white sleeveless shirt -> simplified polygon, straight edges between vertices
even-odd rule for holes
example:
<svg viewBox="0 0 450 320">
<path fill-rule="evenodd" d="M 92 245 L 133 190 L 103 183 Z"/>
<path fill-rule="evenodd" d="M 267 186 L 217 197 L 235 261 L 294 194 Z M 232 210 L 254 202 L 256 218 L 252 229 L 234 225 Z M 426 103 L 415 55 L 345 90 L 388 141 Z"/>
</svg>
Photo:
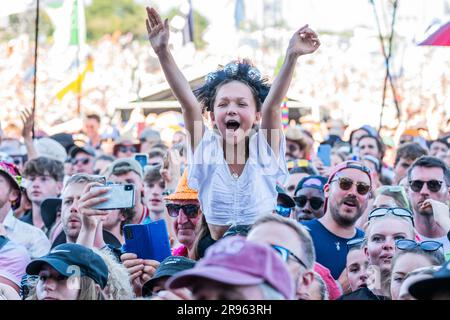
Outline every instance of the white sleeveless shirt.
<svg viewBox="0 0 450 320">
<path fill-rule="evenodd" d="M 202 210 L 207 222 L 216 225 L 251 225 L 262 215 L 271 213 L 276 209 L 277 195 L 276 187 L 277 181 L 283 185 L 289 174 L 285 159 L 286 140 L 284 134 L 280 135 L 280 147 L 278 159 L 269 145 L 263 133 L 259 131 L 250 137 L 249 148 L 249 155 L 242 174 L 234 178 L 223 156 L 222 137 L 211 129 L 205 128 L 204 136 L 193 154 L 190 146 L 188 152 L 188 183 L 189 187 L 198 191 L 198 195 Z"/>
</svg>

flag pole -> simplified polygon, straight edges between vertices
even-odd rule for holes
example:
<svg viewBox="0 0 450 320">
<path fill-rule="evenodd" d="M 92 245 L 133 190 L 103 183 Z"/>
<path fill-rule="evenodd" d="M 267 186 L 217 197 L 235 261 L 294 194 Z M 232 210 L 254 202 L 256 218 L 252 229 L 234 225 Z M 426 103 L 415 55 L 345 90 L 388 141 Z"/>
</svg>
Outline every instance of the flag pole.
<svg viewBox="0 0 450 320">
<path fill-rule="evenodd" d="M 38 46 L 39 24 L 39 16 L 40 2 L 41 1 L 37 0 L 36 9 L 35 30 L 35 40 L 34 61 L 34 69 L 33 90 L 33 96 L 32 111 L 32 115 L 35 115 L 36 105 L 36 99 L 37 79 L 38 57 Z M 33 120 L 32 131 L 32 136 L 34 139 L 35 135 L 35 125 Z"/>
</svg>

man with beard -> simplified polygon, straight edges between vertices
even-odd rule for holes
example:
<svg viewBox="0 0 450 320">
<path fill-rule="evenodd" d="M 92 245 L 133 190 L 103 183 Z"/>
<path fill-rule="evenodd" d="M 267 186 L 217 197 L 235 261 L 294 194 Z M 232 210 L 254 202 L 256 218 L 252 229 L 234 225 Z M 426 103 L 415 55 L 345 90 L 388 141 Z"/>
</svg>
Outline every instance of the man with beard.
<svg viewBox="0 0 450 320">
<path fill-rule="evenodd" d="M 325 199 L 324 210 L 325 214 L 321 218 L 303 222 L 304 225 L 308 228 L 313 239 L 316 253 L 316 261 L 328 268 L 335 279 L 338 279 L 345 268 L 348 250 L 346 245 L 349 240 L 364 237 L 364 232 L 355 227 L 356 222 L 366 209 L 372 184 L 369 169 L 358 162 L 352 161 L 347 161 L 333 168 L 328 180 L 324 187 Z"/>
<path fill-rule="evenodd" d="M 411 166 L 408 172 L 408 194 L 412 205 L 416 229 L 422 241 L 431 240 L 438 241 L 443 243 L 445 256 L 449 258 L 450 252 L 450 242 L 448 238 L 448 233 L 450 229 L 449 209 L 448 205 L 450 198 L 450 170 L 446 164 L 438 158 L 429 156 L 423 156 L 416 160 Z"/>
</svg>

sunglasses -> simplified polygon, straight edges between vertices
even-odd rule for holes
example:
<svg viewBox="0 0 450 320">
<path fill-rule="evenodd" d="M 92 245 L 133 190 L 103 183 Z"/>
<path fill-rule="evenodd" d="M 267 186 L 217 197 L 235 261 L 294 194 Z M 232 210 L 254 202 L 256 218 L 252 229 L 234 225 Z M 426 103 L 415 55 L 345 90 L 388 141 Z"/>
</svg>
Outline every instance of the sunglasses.
<svg viewBox="0 0 450 320">
<path fill-rule="evenodd" d="M 288 144 L 287 147 L 290 152 L 294 152 L 300 149 L 299 148 L 297 145 L 293 144 Z"/>
<path fill-rule="evenodd" d="M 309 202 L 312 209 L 314 210 L 318 210 L 323 206 L 324 202 L 324 201 L 322 198 L 316 197 L 307 198 L 307 197 L 303 195 L 301 196 L 295 197 L 293 198 L 295 202 L 298 207 L 302 208 L 306 206 L 307 202 Z"/>
<path fill-rule="evenodd" d="M 168 211 L 169 216 L 175 218 L 179 216 L 179 213 L 180 209 L 183 210 L 184 214 L 189 218 L 196 218 L 198 215 L 200 206 L 199 205 L 191 204 L 183 205 L 171 204 L 167 204 L 166 207 Z"/>
<path fill-rule="evenodd" d="M 429 241 L 417 242 L 413 240 L 405 239 L 400 239 L 396 241 L 396 248 L 400 249 L 401 250 L 412 250 L 418 247 L 424 251 L 431 252 L 432 252 L 436 251 L 442 247 L 443 247 L 443 243 L 436 241 Z"/>
<path fill-rule="evenodd" d="M 427 181 L 417 180 L 411 180 L 413 181 L 409 181 L 409 185 L 413 192 L 420 192 L 422 189 L 424 184 L 426 183 L 428 190 L 432 192 L 437 192 L 441 189 L 443 182 L 444 181 L 434 180 Z"/>
<path fill-rule="evenodd" d="M 271 247 L 276 250 L 278 254 L 280 254 L 281 257 L 284 262 L 287 263 L 290 257 L 293 257 L 296 262 L 297 262 L 306 269 L 308 269 L 306 265 L 302 260 L 289 250 L 286 248 L 281 246 L 275 245 L 272 244 Z"/>
<path fill-rule="evenodd" d="M 78 159 L 72 159 L 71 161 L 72 165 L 76 165 L 81 162 L 83 165 L 87 165 L 89 163 L 90 159 L 88 158 L 80 158 Z"/>
<path fill-rule="evenodd" d="M 356 247 L 361 248 L 363 245 L 365 241 L 365 238 L 357 238 L 355 239 L 354 239 L 347 241 L 347 249 L 350 250 L 352 248 Z"/>
<path fill-rule="evenodd" d="M 137 152 L 137 148 L 134 146 L 128 146 L 130 147 L 124 146 L 120 146 L 118 149 L 118 151 L 124 153 L 128 152 L 135 153 Z"/>
<path fill-rule="evenodd" d="M 349 190 L 352 188 L 353 184 L 356 184 L 356 189 L 358 194 L 363 195 L 365 195 L 370 192 L 371 188 L 372 187 L 368 184 L 363 182 L 355 182 L 351 179 L 346 177 L 340 177 L 336 180 L 332 180 L 331 182 L 333 182 L 338 181 L 339 185 L 340 188 L 345 191 Z"/>
<path fill-rule="evenodd" d="M 289 217 L 291 213 L 292 208 L 286 207 L 282 205 L 278 204 L 276 207 L 276 213 L 284 217 Z"/>
<path fill-rule="evenodd" d="M 387 208 L 380 207 L 382 208 L 377 208 L 371 211 L 368 216 L 368 220 L 369 222 L 372 218 L 385 216 L 385 215 L 390 213 L 396 216 L 402 217 L 406 217 L 410 219 L 414 227 L 414 220 L 412 212 L 407 209 L 399 207 Z"/>
</svg>

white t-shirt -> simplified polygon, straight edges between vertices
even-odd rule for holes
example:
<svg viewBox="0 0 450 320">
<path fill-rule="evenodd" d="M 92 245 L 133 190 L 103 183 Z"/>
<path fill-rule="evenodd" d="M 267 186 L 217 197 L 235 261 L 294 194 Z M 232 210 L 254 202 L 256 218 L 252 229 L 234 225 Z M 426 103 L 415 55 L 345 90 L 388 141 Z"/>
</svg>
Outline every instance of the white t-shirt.
<svg viewBox="0 0 450 320">
<path fill-rule="evenodd" d="M 259 131 L 250 137 L 249 148 L 249 156 L 242 173 L 238 178 L 234 178 L 223 156 L 222 137 L 212 130 L 205 128 L 204 134 L 194 153 L 190 147 L 188 153 L 188 183 L 189 187 L 198 191 L 198 195 L 202 210 L 207 222 L 216 225 L 252 225 L 258 217 L 264 214 L 271 213 L 275 210 L 277 197 L 276 185 L 277 181 L 283 185 L 288 176 L 288 171 L 285 159 L 286 142 L 283 132 L 280 137 L 280 148 L 278 159 L 270 147 L 263 133 Z"/>
<path fill-rule="evenodd" d="M 437 241 L 442 243 L 443 245 L 444 254 L 446 259 L 446 260 L 450 260 L 450 242 L 446 235 L 442 237 L 436 238 L 429 238 L 419 234 L 421 241 Z"/>
</svg>

